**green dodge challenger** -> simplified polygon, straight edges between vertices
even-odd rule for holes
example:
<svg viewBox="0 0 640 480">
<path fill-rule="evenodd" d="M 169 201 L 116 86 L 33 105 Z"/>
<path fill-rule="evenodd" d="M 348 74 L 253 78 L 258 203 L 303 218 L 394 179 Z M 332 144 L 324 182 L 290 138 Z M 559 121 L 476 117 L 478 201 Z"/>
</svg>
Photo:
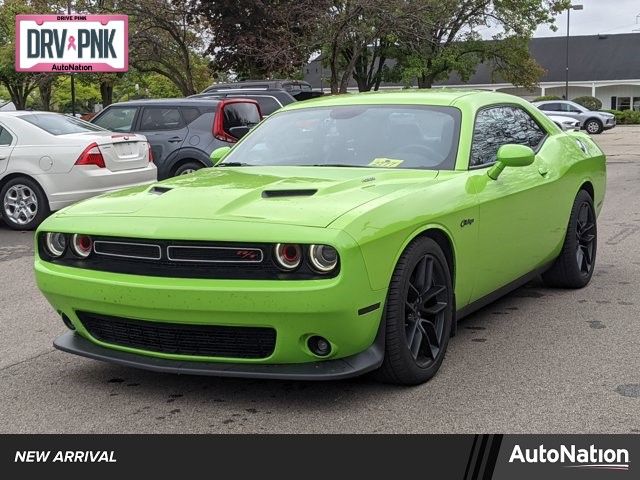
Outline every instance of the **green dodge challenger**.
<svg viewBox="0 0 640 480">
<path fill-rule="evenodd" d="M 375 370 L 383 380 L 400 384 L 416 384 L 430 380 L 440 366 L 459 319 L 540 274 L 549 286 L 580 289 L 591 280 L 596 259 L 598 218 L 606 189 L 605 155 L 586 134 L 564 132 L 528 102 L 506 94 L 458 90 L 441 90 L 334 96 L 292 104 L 275 113 L 244 136 L 230 151 L 227 146 L 212 153 L 217 166 L 149 186 L 132 188 L 81 202 L 54 214 L 38 228 L 35 267 L 38 286 L 70 330 L 54 341 L 58 349 L 90 358 L 158 371 L 204 375 L 321 380 L 351 377 Z M 230 135 L 244 127 L 241 115 L 220 111 Z"/>
</svg>

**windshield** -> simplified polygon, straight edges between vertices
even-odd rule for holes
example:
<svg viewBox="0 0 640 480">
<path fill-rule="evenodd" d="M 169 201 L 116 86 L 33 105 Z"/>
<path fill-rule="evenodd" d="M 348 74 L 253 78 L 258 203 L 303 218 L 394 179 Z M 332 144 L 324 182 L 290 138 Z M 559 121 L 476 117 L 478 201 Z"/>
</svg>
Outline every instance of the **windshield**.
<svg viewBox="0 0 640 480">
<path fill-rule="evenodd" d="M 260 166 L 294 165 L 374 167 L 403 168 L 453 169 L 459 136 L 460 111 L 451 107 L 439 107 L 392 105 L 360 105 L 300 109 L 276 113 L 260 125 L 235 147 L 220 165 L 235 163 Z"/>
<path fill-rule="evenodd" d="M 27 114 L 19 116 L 19 118 L 40 128 L 53 135 L 60 135 L 78 133 L 94 132 L 99 131 L 104 131 L 106 130 L 98 126 L 73 117 L 54 113 L 35 113 L 33 114 Z"/>
</svg>

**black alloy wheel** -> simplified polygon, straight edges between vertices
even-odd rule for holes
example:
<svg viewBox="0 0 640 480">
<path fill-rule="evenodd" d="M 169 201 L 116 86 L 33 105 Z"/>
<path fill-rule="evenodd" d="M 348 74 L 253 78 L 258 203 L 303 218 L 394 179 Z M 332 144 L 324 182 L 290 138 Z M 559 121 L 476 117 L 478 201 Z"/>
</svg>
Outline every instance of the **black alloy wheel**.
<svg viewBox="0 0 640 480">
<path fill-rule="evenodd" d="M 448 294 L 444 276 L 443 268 L 432 254 L 427 254 L 420 259 L 415 267 L 407 284 L 405 306 L 405 331 L 407 346 L 417 364 L 422 367 L 427 367 L 437 359 L 443 342 L 443 338 L 445 319 L 445 312 L 448 306 Z"/>
<path fill-rule="evenodd" d="M 581 288 L 587 285 L 591 280 L 595 267 L 597 251 L 597 222 L 592 196 L 585 190 L 580 190 L 574 201 L 571 212 L 562 249 L 552 266 L 542 276 L 544 283 L 551 287 L 568 288 Z"/>
<path fill-rule="evenodd" d="M 377 375 L 384 381 L 404 385 L 415 385 L 426 382 L 436 374 L 444 358 L 448 344 L 454 319 L 454 302 L 452 278 L 445 254 L 436 241 L 428 237 L 420 237 L 412 242 L 405 250 L 398 261 L 391 280 L 382 320 L 385 324 L 385 358 Z"/>
<path fill-rule="evenodd" d="M 595 215 L 592 206 L 586 201 L 580 205 L 577 221 L 576 232 L 576 258 L 580 271 L 585 275 L 590 275 L 594 265 L 595 236 L 596 226 Z"/>
</svg>

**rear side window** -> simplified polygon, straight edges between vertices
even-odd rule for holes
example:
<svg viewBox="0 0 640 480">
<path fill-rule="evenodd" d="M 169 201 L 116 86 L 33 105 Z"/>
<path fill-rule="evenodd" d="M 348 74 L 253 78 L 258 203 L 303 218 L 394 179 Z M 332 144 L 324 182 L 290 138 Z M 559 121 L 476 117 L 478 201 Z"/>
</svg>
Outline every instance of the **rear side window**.
<svg viewBox="0 0 640 480">
<path fill-rule="evenodd" d="M 6 146 L 11 145 L 13 139 L 11 134 L 4 128 L 0 127 L 0 146 Z"/>
<path fill-rule="evenodd" d="M 520 108 L 511 106 L 498 106 L 484 109 L 478 112 L 475 123 L 473 141 L 470 162 L 470 166 L 482 166 L 496 162 L 497 153 L 500 147 L 507 144 L 519 144 L 528 146 L 534 149 L 538 148 L 546 135 L 544 131 L 529 114 Z"/>
<path fill-rule="evenodd" d="M 187 125 L 188 124 L 189 124 L 198 118 L 201 114 L 200 110 L 198 108 L 190 107 L 182 107 L 181 109 L 183 117 Z"/>
<path fill-rule="evenodd" d="M 261 118 L 257 108 L 253 103 L 232 103 L 234 104 L 229 104 L 224 107 L 224 130 L 227 131 L 231 128 L 242 126 L 252 126 L 260 122 Z"/>
<path fill-rule="evenodd" d="M 50 113 L 27 114 L 17 117 L 53 135 L 61 135 L 77 133 L 82 133 L 100 131 L 105 131 L 100 126 L 92 124 L 76 118 L 60 114 Z"/>
<path fill-rule="evenodd" d="M 183 128 L 185 124 L 178 108 L 172 107 L 145 107 L 143 111 L 140 126 L 140 130 L 144 131 L 167 130 L 173 130 Z"/>
<path fill-rule="evenodd" d="M 100 126 L 108 130 L 116 132 L 131 132 L 133 127 L 133 123 L 137 109 L 136 107 L 110 107 L 102 113 L 102 114 L 92 121 L 92 123 Z"/>
<path fill-rule="evenodd" d="M 254 100 L 259 104 L 262 115 L 270 115 L 281 107 L 280 103 L 273 97 L 269 96 L 260 96 L 246 95 L 244 96 L 229 96 L 232 98 L 248 98 Z"/>
</svg>

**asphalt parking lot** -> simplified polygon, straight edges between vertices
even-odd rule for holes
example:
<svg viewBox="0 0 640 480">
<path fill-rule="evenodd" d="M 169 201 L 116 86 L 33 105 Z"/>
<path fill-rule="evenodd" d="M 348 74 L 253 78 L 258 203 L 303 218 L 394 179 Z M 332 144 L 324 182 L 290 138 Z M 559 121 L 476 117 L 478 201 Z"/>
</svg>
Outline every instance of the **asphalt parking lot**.
<svg viewBox="0 0 640 480">
<path fill-rule="evenodd" d="M 32 271 L 33 242 L 31 233 L 10 231 L 0 222 L 0 433 L 132 433 L 136 432 L 233 433 L 325 433 L 378 432 L 463 433 L 472 432 L 535 433 L 640 433 L 640 127 L 620 127 L 594 138 L 608 154 L 608 193 L 599 223 L 599 247 L 596 273 L 589 287 L 578 291 L 551 290 L 534 282 L 465 319 L 450 344 L 442 369 L 430 383 L 410 389 L 379 384 L 368 378 L 328 383 L 290 382 L 205 378 L 159 374 L 113 366 L 58 352 L 50 342 L 66 329 L 36 288 Z"/>
</svg>

